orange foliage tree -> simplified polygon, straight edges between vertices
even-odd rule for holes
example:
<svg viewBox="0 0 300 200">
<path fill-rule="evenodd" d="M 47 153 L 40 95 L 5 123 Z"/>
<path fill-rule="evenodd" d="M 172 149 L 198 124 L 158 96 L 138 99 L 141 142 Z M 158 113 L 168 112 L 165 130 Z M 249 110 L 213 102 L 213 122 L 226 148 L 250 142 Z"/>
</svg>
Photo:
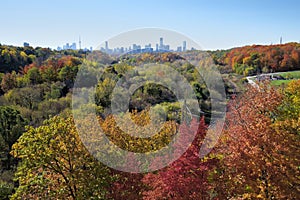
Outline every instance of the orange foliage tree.
<svg viewBox="0 0 300 200">
<path fill-rule="evenodd" d="M 290 146 L 291 141 L 295 145 L 295 137 L 293 140 L 283 131 L 275 131 L 274 126 L 277 116 L 277 109 L 282 101 L 282 93 L 269 86 L 261 86 L 259 90 L 249 87 L 247 92 L 238 98 L 233 99 L 229 104 L 227 116 L 227 124 L 219 144 L 215 150 L 213 155 L 218 155 L 220 159 L 219 166 L 215 169 L 214 189 L 220 199 L 234 198 L 253 199 L 299 199 L 299 159 L 296 159 L 300 153 L 298 148 Z M 299 142 L 299 136 L 297 141 Z"/>
</svg>

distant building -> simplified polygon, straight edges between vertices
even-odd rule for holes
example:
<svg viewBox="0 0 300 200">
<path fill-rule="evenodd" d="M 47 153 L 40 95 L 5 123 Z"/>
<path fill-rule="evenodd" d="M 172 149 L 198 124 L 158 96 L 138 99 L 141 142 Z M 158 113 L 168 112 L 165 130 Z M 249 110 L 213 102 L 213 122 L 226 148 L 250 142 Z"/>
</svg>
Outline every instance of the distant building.
<svg viewBox="0 0 300 200">
<path fill-rule="evenodd" d="M 91 48 L 85 48 L 80 50 L 84 51 L 82 52 L 87 52 L 91 51 Z"/>
<path fill-rule="evenodd" d="M 65 43 L 67 44 L 63 45 L 63 50 L 69 49 L 70 47 L 69 48 L 69 43 Z"/>
<path fill-rule="evenodd" d="M 108 41 L 105 41 L 105 49 L 107 52 L 109 48 L 108 47 Z"/>
<path fill-rule="evenodd" d="M 183 41 L 183 46 L 182 51 L 186 51 L 186 47 L 187 45 L 186 41 Z"/>
<path fill-rule="evenodd" d="M 150 49 L 151 48 L 151 44 L 147 44 L 149 45 L 145 45 L 145 49 Z"/>
<path fill-rule="evenodd" d="M 135 44 L 133 44 L 132 47 L 133 50 L 137 50 L 137 45 Z"/>
<path fill-rule="evenodd" d="M 163 50 L 164 49 L 163 38 L 161 36 L 160 41 L 159 49 Z"/>
<path fill-rule="evenodd" d="M 59 51 L 63 50 L 67 50 L 71 49 L 72 50 L 76 50 L 77 49 L 76 44 L 74 41 L 71 45 L 68 43 L 67 43 L 64 45 L 63 45 L 62 49 L 61 47 L 57 47 L 58 52 Z"/>
<path fill-rule="evenodd" d="M 23 44 L 24 47 L 29 47 L 30 46 L 29 43 L 25 42 Z"/>
<path fill-rule="evenodd" d="M 69 47 L 69 49 L 74 50 L 76 50 L 76 43 L 72 43 Z"/>
<path fill-rule="evenodd" d="M 170 45 L 164 45 L 164 50 L 169 51 L 170 49 Z"/>
</svg>

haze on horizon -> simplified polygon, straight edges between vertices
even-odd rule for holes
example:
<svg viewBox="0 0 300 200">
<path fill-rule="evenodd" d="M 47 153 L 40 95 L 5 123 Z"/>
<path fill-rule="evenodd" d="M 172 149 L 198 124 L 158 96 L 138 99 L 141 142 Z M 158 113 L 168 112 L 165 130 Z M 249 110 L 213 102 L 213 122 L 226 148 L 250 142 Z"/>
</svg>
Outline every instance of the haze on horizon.
<svg viewBox="0 0 300 200">
<path fill-rule="evenodd" d="M 298 11 L 300 4 L 297 0 L 277 1 L 268 0 L 262 1 L 255 0 L 249 1 L 229 0 L 231 1 L 214 0 L 210 1 L 200 0 L 181 1 L 177 0 L 168 0 L 164 1 L 154 0 L 149 2 L 133 0 L 127 3 L 120 0 L 75 2 L 70 0 L 64 1 L 23 1 L 13 0 L 0 2 L 2 18 L 0 36 L 0 44 L 22 46 L 24 42 L 29 42 L 31 46 L 38 46 L 56 48 L 65 44 L 76 42 L 78 47 L 79 36 L 81 37 L 82 47 L 97 47 L 105 41 L 121 33 L 141 28 L 152 27 L 176 31 L 190 38 L 196 42 L 204 49 L 228 49 L 234 47 L 255 44 L 278 44 L 281 36 L 284 42 L 300 42 L 300 27 L 299 21 L 300 15 Z"/>
</svg>

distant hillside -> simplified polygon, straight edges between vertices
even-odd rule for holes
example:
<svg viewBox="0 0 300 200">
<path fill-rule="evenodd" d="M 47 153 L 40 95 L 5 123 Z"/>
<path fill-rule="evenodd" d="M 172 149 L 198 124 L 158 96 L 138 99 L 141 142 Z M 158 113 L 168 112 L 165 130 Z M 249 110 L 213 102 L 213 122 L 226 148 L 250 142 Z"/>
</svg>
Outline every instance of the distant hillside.
<svg viewBox="0 0 300 200">
<path fill-rule="evenodd" d="M 255 45 L 235 48 L 228 50 L 221 50 L 210 52 L 216 64 L 218 64 L 231 69 L 235 72 L 239 74 L 246 75 L 251 75 L 259 73 L 272 72 L 285 71 L 292 70 L 296 70 L 300 69 L 300 43 L 286 43 L 288 44 L 276 45 Z"/>
<path fill-rule="evenodd" d="M 0 73 L 3 73 L 15 71 L 19 71 L 21 68 L 34 62 L 38 65 L 40 65 L 46 60 L 50 57 L 56 55 L 69 55 L 77 57 L 82 57 L 85 52 L 81 51 L 68 50 L 60 51 L 54 51 L 49 48 L 35 47 L 37 48 L 29 47 L 20 47 L 5 45 L 1 45 L 0 43 Z"/>
</svg>

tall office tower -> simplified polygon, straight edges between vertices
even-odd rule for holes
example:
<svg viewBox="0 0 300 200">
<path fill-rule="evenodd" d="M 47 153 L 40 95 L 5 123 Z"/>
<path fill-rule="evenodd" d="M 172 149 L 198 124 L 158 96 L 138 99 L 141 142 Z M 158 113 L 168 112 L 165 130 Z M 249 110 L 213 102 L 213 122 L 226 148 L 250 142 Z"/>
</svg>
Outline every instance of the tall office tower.
<svg viewBox="0 0 300 200">
<path fill-rule="evenodd" d="M 66 45 L 63 45 L 63 50 L 67 50 L 71 48 L 70 47 L 69 43 L 66 43 Z"/>
<path fill-rule="evenodd" d="M 76 43 L 72 43 L 72 46 L 71 44 L 70 49 L 75 50 L 76 50 Z"/>
<path fill-rule="evenodd" d="M 132 47 L 133 50 L 137 50 L 138 46 L 139 45 L 133 44 Z"/>
<path fill-rule="evenodd" d="M 159 51 L 159 47 L 157 43 L 156 45 L 156 51 L 158 52 Z"/>
<path fill-rule="evenodd" d="M 108 51 L 108 41 L 105 41 L 105 50 Z"/>
<path fill-rule="evenodd" d="M 282 44 L 282 37 L 280 37 L 280 44 Z"/>
<path fill-rule="evenodd" d="M 183 49 L 181 50 L 186 51 L 186 41 L 183 41 Z"/>
<path fill-rule="evenodd" d="M 160 46 L 159 47 L 161 50 L 164 49 L 163 38 L 161 36 L 160 41 Z"/>
</svg>

